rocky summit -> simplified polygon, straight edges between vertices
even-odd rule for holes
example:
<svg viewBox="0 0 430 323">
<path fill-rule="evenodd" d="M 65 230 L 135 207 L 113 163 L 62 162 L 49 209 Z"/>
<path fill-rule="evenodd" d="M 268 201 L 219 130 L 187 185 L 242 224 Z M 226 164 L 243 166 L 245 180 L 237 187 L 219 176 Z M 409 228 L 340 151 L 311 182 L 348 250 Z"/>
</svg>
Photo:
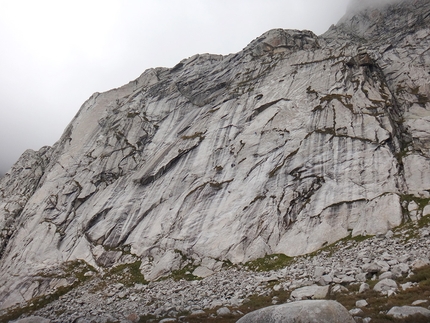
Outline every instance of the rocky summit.
<svg viewBox="0 0 430 323">
<path fill-rule="evenodd" d="M 182 272 L 189 276 L 209 279 L 214 275 L 221 275 L 227 266 L 242 265 L 273 254 L 292 257 L 311 253 L 347 237 L 380 236 L 409 221 L 418 221 L 430 213 L 430 0 L 425 0 L 382 1 L 378 6 L 369 1 L 352 1 L 345 16 L 320 37 L 309 31 L 274 29 L 263 34 L 238 53 L 225 56 L 204 54 L 184 59 L 172 68 L 150 68 L 134 81 L 105 93 L 95 93 L 85 102 L 55 145 L 35 151 L 27 150 L 0 182 L 0 309 L 35 304 L 35 300 L 64 298 L 80 286 L 124 269 L 134 283 L 145 284 Z M 111 286 L 106 278 L 104 282 L 111 290 L 121 289 L 121 285 Z"/>
</svg>

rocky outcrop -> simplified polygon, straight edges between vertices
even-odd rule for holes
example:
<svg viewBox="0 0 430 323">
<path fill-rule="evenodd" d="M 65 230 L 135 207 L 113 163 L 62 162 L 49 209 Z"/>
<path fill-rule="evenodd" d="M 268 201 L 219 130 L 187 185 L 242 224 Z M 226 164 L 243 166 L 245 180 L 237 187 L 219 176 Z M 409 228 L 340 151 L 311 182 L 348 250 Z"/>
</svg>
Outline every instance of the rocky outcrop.
<svg viewBox="0 0 430 323">
<path fill-rule="evenodd" d="M 223 260 L 238 264 L 276 252 L 292 256 L 308 253 L 348 236 L 381 234 L 409 219 L 418 220 L 428 208 L 430 193 L 429 167 L 430 155 L 429 19 L 430 1 L 413 0 L 376 8 L 351 11 L 325 34 L 319 37 L 308 31 L 271 30 L 253 41 L 241 52 L 226 56 L 204 54 L 185 59 L 171 69 L 161 68 L 147 70 L 137 79 L 117 89 L 93 95 L 81 108 L 60 139 L 53 147 L 26 153 L 0 181 L 0 224 L 1 228 L 0 299 L 4 308 L 46 293 L 49 285 L 36 283 L 42 272 L 68 261 L 83 260 L 97 270 L 121 264 L 136 264 L 143 275 L 152 280 L 190 265 L 202 265 L 198 272 L 201 277 L 220 268 Z"/>
<path fill-rule="evenodd" d="M 44 147 L 38 152 L 30 150 L 25 151 L 18 161 L 14 164 L 11 170 L 1 179 L 0 202 L 0 207 L 2 214 L 0 225 L 2 229 L 0 236 L 0 257 L 6 246 L 10 237 L 16 229 L 14 225 L 19 217 L 27 202 L 32 196 L 39 185 L 40 179 L 43 175 L 50 158 L 52 149 L 49 147 Z"/>
</svg>

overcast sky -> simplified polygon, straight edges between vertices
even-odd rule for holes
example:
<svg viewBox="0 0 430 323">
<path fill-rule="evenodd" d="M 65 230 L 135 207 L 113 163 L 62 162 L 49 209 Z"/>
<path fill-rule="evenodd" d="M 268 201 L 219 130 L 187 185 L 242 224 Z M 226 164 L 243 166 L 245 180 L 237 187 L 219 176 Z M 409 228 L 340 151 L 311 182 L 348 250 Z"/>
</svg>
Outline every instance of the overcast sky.
<svg viewBox="0 0 430 323">
<path fill-rule="evenodd" d="M 172 67 L 181 60 L 198 53 L 228 54 L 238 52 L 254 39 L 266 31 L 275 28 L 311 30 L 317 34 L 321 34 L 338 21 L 345 12 L 349 0 L 72 0 L 0 0 L 0 176 L 5 173 L 27 148 L 36 150 L 45 145 L 52 145 L 59 139 L 63 131 L 86 99 L 94 92 L 102 92 L 122 85 L 136 78 L 148 68 L 161 66 Z"/>
</svg>

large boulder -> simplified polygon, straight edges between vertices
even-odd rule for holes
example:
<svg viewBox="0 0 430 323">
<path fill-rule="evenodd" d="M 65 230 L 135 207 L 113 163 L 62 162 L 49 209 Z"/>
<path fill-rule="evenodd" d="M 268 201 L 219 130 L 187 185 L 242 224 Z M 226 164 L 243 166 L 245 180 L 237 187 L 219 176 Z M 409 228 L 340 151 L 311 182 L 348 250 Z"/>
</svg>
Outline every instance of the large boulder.
<svg viewBox="0 0 430 323">
<path fill-rule="evenodd" d="M 397 291 L 398 289 L 397 283 L 394 280 L 385 278 L 387 279 L 383 279 L 376 284 L 373 289 L 378 292 L 382 292 L 382 293 L 390 291 Z"/>
<path fill-rule="evenodd" d="M 305 300 L 265 308 L 249 313 L 236 322 L 239 323 L 311 323 L 356 323 L 345 307 L 335 301 L 325 300 Z"/>
<path fill-rule="evenodd" d="M 427 309 L 422 307 L 416 306 L 400 306 L 402 307 L 395 306 L 388 311 L 387 315 L 391 316 L 398 319 L 412 316 L 417 315 L 421 315 L 430 318 L 430 310 Z"/>
<path fill-rule="evenodd" d="M 51 320 L 38 316 L 31 316 L 24 318 L 16 320 L 10 323 L 50 323 L 51 321 Z"/>
</svg>

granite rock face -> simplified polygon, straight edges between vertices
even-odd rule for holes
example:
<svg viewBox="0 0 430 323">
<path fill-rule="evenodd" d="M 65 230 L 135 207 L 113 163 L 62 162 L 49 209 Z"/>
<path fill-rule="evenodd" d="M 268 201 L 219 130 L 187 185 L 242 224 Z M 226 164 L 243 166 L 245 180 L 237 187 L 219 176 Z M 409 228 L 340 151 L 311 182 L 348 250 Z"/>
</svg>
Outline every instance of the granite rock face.
<svg viewBox="0 0 430 323">
<path fill-rule="evenodd" d="M 5 308 L 48 292 L 52 286 L 45 276 L 43 284 L 38 279 L 40 272 L 73 260 L 83 260 L 98 270 L 124 263 L 139 263 L 141 273 L 153 280 L 192 263 L 205 273 L 219 269 L 222 260 L 238 263 L 277 253 L 293 256 L 311 252 L 347 236 L 383 234 L 407 219 L 420 219 L 430 197 L 430 117 L 430 55 L 429 0 L 413 0 L 367 9 L 351 9 L 339 23 L 320 36 L 307 31 L 273 29 L 253 41 L 239 53 L 226 56 L 204 54 L 185 59 L 172 68 L 147 69 L 136 81 L 105 93 L 96 93 L 83 105 L 58 142 L 37 152 L 27 151 L 0 181 L 0 307 Z"/>
</svg>

